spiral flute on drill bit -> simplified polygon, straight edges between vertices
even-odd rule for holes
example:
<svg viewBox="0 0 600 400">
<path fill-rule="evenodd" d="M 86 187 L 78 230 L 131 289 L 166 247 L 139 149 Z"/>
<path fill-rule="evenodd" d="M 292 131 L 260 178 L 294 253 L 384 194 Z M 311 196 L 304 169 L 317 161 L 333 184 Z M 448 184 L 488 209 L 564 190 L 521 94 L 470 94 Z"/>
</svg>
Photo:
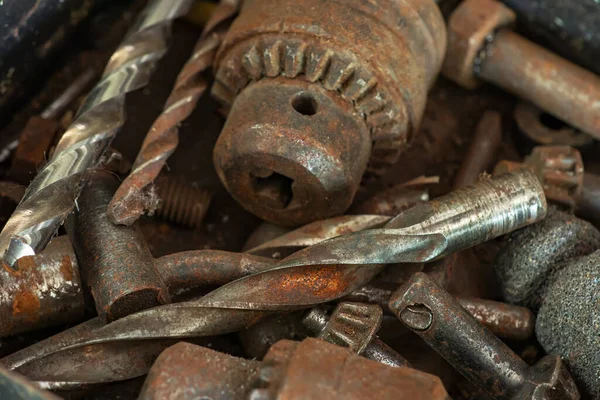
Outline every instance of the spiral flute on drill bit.
<svg viewBox="0 0 600 400">
<path fill-rule="evenodd" d="M 125 94 L 146 85 L 158 61 L 166 52 L 171 20 L 186 14 L 192 0 L 153 0 L 143 10 L 136 24 L 109 60 L 102 78 L 86 98 L 74 121 L 58 143 L 52 157 L 30 184 L 22 201 L 6 224 L 0 235 L 0 253 L 11 266 L 20 257 L 34 254 L 44 248 L 74 207 L 84 181 L 86 171 L 99 165 L 103 154 L 125 121 Z"/>
<path fill-rule="evenodd" d="M 44 387 L 61 388 L 127 379 L 146 374 L 154 358 L 165 346 L 164 342 L 173 339 L 219 335 L 240 330 L 273 313 L 308 308 L 340 298 L 365 285 L 383 268 L 382 264 L 404 262 L 426 262 L 491 239 L 540 220 L 546 213 L 546 202 L 539 182 L 530 170 L 519 170 L 496 178 L 485 180 L 414 208 L 393 219 L 381 228 L 344 235 L 315 244 L 275 264 L 273 268 L 229 283 L 198 300 L 161 306 L 135 313 L 106 325 L 97 317 L 0 360 L 1 365 L 24 374 Z"/>
<path fill-rule="evenodd" d="M 195 47 L 193 53 L 177 77 L 174 87 L 167 101 L 161 114 L 155 121 L 146 136 L 130 173 L 116 192 L 108 208 L 109 219 L 114 223 L 118 224 L 131 225 L 147 210 L 154 206 L 152 196 L 147 194 L 146 190 L 156 179 L 168 159 L 175 150 L 178 144 L 178 127 L 194 110 L 199 99 L 207 89 L 207 82 L 201 75 L 212 65 L 214 57 L 224 35 L 217 27 L 237 13 L 238 6 L 237 1 L 228 0 L 220 3 L 212 18 Z"/>
</svg>

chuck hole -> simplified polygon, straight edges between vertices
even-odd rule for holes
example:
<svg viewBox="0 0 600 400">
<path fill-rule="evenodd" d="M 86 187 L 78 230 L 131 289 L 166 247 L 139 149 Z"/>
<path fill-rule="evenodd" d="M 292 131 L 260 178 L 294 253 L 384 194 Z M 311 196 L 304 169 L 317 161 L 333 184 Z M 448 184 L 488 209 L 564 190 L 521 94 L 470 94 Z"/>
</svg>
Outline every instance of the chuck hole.
<svg viewBox="0 0 600 400">
<path fill-rule="evenodd" d="M 261 173 L 262 176 L 252 176 L 254 193 L 263 201 L 265 206 L 275 209 L 284 209 L 288 207 L 292 200 L 293 194 L 292 188 L 293 180 L 283 175 L 273 172 L 266 176 Z"/>
<path fill-rule="evenodd" d="M 318 102 L 311 93 L 303 92 L 294 96 L 291 102 L 291 104 L 295 111 L 303 115 L 310 116 L 315 115 L 318 111 Z"/>
</svg>

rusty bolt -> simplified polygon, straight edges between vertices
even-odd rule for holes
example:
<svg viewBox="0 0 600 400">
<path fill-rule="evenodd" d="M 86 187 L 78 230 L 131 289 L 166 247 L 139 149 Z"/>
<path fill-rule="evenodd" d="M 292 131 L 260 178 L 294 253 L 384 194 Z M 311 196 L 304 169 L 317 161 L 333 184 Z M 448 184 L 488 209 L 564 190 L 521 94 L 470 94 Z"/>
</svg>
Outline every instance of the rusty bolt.
<svg viewBox="0 0 600 400">
<path fill-rule="evenodd" d="M 201 189 L 194 187 L 177 177 L 161 175 L 156 181 L 157 191 L 157 195 L 160 200 L 156 213 L 159 218 L 168 221 L 191 228 L 198 228 L 202 223 L 210 205 L 212 197 L 212 193 L 207 190 Z"/>
<path fill-rule="evenodd" d="M 496 0 L 464 0 L 451 16 L 448 23 L 448 54 L 442 72 L 449 78 L 467 88 L 476 88 L 482 80 L 492 83 L 507 91 L 535 104 L 541 109 L 595 137 L 600 139 L 600 109 L 597 105 L 600 101 L 600 77 L 564 59 L 525 39 L 507 28 L 516 20 L 514 12 Z"/>
<path fill-rule="evenodd" d="M 312 0 L 291 3 L 283 0 L 247 0 L 224 40 L 215 60 L 216 81 L 211 93 L 229 110 L 229 116 L 214 150 L 214 162 L 220 178 L 234 198 L 250 211 L 268 221 L 287 226 L 299 225 L 343 213 L 350 205 L 365 171 L 376 173 L 395 161 L 417 130 L 423 113 L 427 91 L 439 71 L 446 45 L 444 23 L 440 12 L 433 0 L 394 0 L 327 2 Z"/>
</svg>

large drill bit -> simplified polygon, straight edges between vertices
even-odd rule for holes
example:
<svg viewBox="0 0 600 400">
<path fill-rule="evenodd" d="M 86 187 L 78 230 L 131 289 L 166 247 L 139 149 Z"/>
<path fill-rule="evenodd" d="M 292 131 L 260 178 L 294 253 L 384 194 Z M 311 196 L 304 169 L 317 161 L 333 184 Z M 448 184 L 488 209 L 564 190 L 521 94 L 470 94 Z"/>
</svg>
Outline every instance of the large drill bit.
<svg viewBox="0 0 600 400">
<path fill-rule="evenodd" d="M 133 28 L 110 59 L 101 79 L 86 98 L 74 121 L 58 143 L 52 157 L 30 184 L 23 199 L 0 234 L 0 253 L 11 266 L 18 258 L 41 251 L 53 236 L 68 214 L 72 211 L 84 180 L 85 171 L 98 165 L 104 152 L 125 121 L 125 95 L 147 84 L 157 62 L 165 53 L 172 20 L 185 14 L 192 0 L 152 0 L 142 12 Z"/>
<path fill-rule="evenodd" d="M 424 262 L 467 248 L 537 221 L 545 216 L 546 203 L 542 187 L 533 173 L 527 170 L 519 170 L 460 190 L 408 211 L 390 221 L 382 228 L 353 233 L 324 241 L 302 250 L 275 264 L 274 268 L 232 282 L 195 301 L 161 306 L 135 313 L 106 325 L 97 317 L 0 360 L 2 366 L 21 373 L 45 387 L 66 389 L 83 385 L 127 379 L 146 374 L 154 358 L 164 348 L 166 340 L 217 335 L 238 331 L 275 312 L 308 308 L 337 299 L 366 284 L 381 270 L 381 263 Z"/>
<path fill-rule="evenodd" d="M 179 126 L 194 110 L 199 99 L 207 89 L 207 80 L 201 75 L 211 67 L 217 50 L 224 35 L 221 22 L 228 20 L 236 14 L 239 5 L 237 0 L 222 0 L 219 4 L 201 37 L 198 41 L 191 56 L 179 74 L 169 97 L 160 116 L 156 119 L 146 136 L 129 175 L 122 183 L 114 195 L 107 212 L 110 220 L 117 224 L 132 225 L 145 211 L 155 206 L 154 197 L 146 191 L 159 174 L 167 160 L 177 147 Z"/>
</svg>

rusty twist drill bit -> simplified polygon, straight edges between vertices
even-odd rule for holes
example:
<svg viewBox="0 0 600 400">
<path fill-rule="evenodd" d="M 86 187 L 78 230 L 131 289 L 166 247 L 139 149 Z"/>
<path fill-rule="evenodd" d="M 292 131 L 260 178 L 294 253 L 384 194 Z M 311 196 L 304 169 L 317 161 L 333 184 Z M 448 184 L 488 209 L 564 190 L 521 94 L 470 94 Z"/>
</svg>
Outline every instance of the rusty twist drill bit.
<svg viewBox="0 0 600 400">
<path fill-rule="evenodd" d="M 223 32 L 216 29 L 219 23 L 230 18 L 237 13 L 237 4 L 231 4 L 231 1 L 222 1 L 201 37 L 198 41 L 191 56 L 179 74 L 169 97 L 160 116 L 156 119 L 146 136 L 129 175 L 122 183 L 113 197 L 107 211 L 110 221 L 116 224 L 132 225 L 147 209 L 155 206 L 153 197 L 145 191 L 156 179 L 169 157 L 175 150 L 178 144 L 178 127 L 194 110 L 199 99 L 207 89 L 207 83 L 202 74 L 211 67 L 217 50 L 221 43 Z"/>
<path fill-rule="evenodd" d="M 383 228 L 363 231 L 327 240 L 302 250 L 275 264 L 273 268 L 229 283 L 198 300 L 160 306 L 129 315 L 104 326 L 100 318 L 95 318 L 0 360 L 1 365 L 24 374 L 44 387 L 64 388 L 93 383 L 127 379 L 147 373 L 157 347 L 164 346 L 164 340 L 217 335 L 238 331 L 273 313 L 313 307 L 340 298 L 363 286 L 377 274 L 385 263 L 429 261 L 447 254 L 467 248 L 537 221 L 545 216 L 546 204 L 542 188 L 534 174 L 528 170 L 518 170 L 462 189 L 410 210 L 390 221 Z M 116 358 L 118 362 L 100 361 L 98 357 Z M 114 368 L 125 364 L 132 368 Z M 102 364 L 111 368 L 98 370 Z"/>
<path fill-rule="evenodd" d="M 171 21 L 185 13 L 191 4 L 191 0 L 153 0 L 146 6 L 132 29 L 110 59 L 100 80 L 87 97 L 73 122 L 58 143 L 51 159 L 30 184 L 23 199 L 0 234 L 0 253 L 11 266 L 20 257 L 34 254 L 45 247 L 74 206 L 82 186 L 85 172 L 98 165 L 104 152 L 124 123 L 125 117 L 125 94 L 146 85 L 157 62 L 166 52 L 168 35 Z"/>
</svg>

